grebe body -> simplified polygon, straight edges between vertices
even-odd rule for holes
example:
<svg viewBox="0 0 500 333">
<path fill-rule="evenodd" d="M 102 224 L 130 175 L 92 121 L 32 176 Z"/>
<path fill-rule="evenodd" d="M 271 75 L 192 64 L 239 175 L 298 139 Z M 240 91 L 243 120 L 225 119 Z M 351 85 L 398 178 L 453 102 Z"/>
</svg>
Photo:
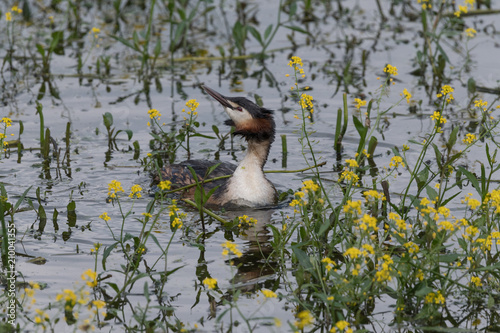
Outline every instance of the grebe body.
<svg viewBox="0 0 500 333">
<path fill-rule="evenodd" d="M 236 127 L 233 134 L 242 136 L 248 142 L 248 147 L 246 155 L 238 166 L 225 162 L 198 160 L 190 160 L 164 167 L 161 171 L 161 180 L 171 180 L 173 187 L 186 186 L 195 182 L 188 166 L 192 167 L 200 181 L 204 178 L 209 167 L 221 163 L 208 177 L 209 178 L 232 174 L 232 177 L 204 184 L 204 188 L 206 192 L 219 185 L 207 203 L 211 206 L 222 207 L 232 209 L 243 207 L 270 207 L 277 204 L 277 193 L 275 187 L 265 176 L 263 168 L 267 160 L 271 145 L 275 136 L 275 123 L 273 117 L 273 111 L 259 106 L 244 97 L 226 97 L 207 87 L 202 88 L 223 106 L 230 119 L 226 120 L 224 124 Z M 189 196 L 194 195 L 194 188 L 183 195 Z"/>
</svg>

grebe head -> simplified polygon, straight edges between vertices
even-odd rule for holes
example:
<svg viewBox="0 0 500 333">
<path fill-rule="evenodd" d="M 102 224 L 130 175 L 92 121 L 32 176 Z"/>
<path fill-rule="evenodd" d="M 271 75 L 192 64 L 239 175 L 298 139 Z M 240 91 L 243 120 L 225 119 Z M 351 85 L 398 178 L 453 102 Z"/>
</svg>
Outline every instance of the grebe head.
<svg viewBox="0 0 500 333">
<path fill-rule="evenodd" d="M 241 135 L 247 139 L 256 139 L 260 141 L 265 140 L 274 141 L 275 125 L 273 118 L 273 111 L 259 106 L 251 101 L 243 97 L 226 97 L 211 89 L 205 86 L 202 86 L 205 91 L 223 106 L 230 119 L 225 122 L 226 125 L 234 126 L 236 129 L 234 134 Z"/>
</svg>

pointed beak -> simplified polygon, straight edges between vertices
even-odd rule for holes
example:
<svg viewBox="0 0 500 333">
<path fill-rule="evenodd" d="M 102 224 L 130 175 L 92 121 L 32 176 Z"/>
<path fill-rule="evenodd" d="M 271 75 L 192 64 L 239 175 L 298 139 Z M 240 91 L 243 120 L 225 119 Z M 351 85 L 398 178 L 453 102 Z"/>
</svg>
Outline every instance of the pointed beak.
<svg viewBox="0 0 500 333">
<path fill-rule="evenodd" d="M 227 108 L 233 109 L 233 106 L 228 102 L 226 98 L 217 92 L 205 86 L 202 86 L 203 89 L 212 97 L 216 100 L 223 106 Z"/>
</svg>

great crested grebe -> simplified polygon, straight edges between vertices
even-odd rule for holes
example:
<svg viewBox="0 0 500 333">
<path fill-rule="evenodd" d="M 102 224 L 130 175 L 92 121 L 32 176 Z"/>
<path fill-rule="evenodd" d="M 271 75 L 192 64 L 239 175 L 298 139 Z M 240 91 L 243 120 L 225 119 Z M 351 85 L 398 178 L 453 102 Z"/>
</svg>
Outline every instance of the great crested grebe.
<svg viewBox="0 0 500 333">
<path fill-rule="evenodd" d="M 207 193 L 209 189 L 219 186 L 206 204 L 213 206 L 218 206 L 226 208 L 251 207 L 267 207 L 277 205 L 277 193 L 275 187 L 265 176 L 263 168 L 267 160 L 271 145 L 275 137 L 275 123 L 273 117 L 273 111 L 259 106 L 244 97 L 226 97 L 203 85 L 203 89 L 223 106 L 230 119 L 226 120 L 224 124 L 235 127 L 234 135 L 240 135 L 249 143 L 246 155 L 237 167 L 231 163 L 223 162 L 210 174 L 208 178 L 232 174 L 231 178 L 203 184 Z M 191 184 L 195 182 L 188 167 L 192 167 L 201 181 L 206 174 L 208 168 L 220 162 L 216 161 L 196 160 L 189 160 L 176 164 L 168 165 L 161 170 L 161 180 L 170 180 L 174 188 Z M 191 190 L 187 195 L 193 195 L 195 191 Z"/>
</svg>

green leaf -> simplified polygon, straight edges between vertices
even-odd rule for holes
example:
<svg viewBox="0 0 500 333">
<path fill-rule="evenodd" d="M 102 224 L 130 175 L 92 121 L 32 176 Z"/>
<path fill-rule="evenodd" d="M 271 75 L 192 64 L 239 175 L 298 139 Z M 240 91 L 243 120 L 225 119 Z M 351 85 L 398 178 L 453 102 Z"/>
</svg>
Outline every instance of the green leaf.
<svg viewBox="0 0 500 333">
<path fill-rule="evenodd" d="M 439 262 L 448 263 L 455 262 L 459 257 L 459 255 L 455 253 L 451 253 L 449 254 L 440 255 L 439 258 Z"/>
<path fill-rule="evenodd" d="M 261 36 L 258 30 L 253 27 L 249 26 L 247 28 L 254 37 L 259 43 L 259 44 L 263 45 L 263 41 Z"/>
<path fill-rule="evenodd" d="M 116 40 L 126 46 L 138 52 L 140 52 L 140 50 L 134 45 L 127 40 L 121 37 L 113 35 L 108 35 L 112 38 Z"/>
<path fill-rule="evenodd" d="M 456 142 L 457 138 L 458 129 L 459 131 L 460 127 L 458 126 L 456 126 L 450 134 L 450 136 L 447 143 L 447 147 L 449 151 L 451 151 Z"/>
<path fill-rule="evenodd" d="M 483 194 L 480 186 L 476 176 L 461 166 L 457 166 L 458 170 L 464 174 L 471 183 L 481 197 L 482 198 L 483 198 Z"/>
<path fill-rule="evenodd" d="M 430 186 L 427 186 L 426 189 L 427 195 L 429 199 L 429 200 L 433 201 L 434 199 L 435 201 L 438 196 L 438 194 L 434 188 Z"/>
<path fill-rule="evenodd" d="M 109 130 L 113 124 L 113 117 L 111 113 L 107 112 L 103 115 L 103 120 L 105 127 Z"/>
<path fill-rule="evenodd" d="M 267 28 L 264 33 L 264 39 L 267 40 L 271 32 L 272 32 L 273 26 L 271 23 Z"/>
<path fill-rule="evenodd" d="M 102 263 L 102 265 L 105 272 L 106 269 L 106 261 L 109 256 L 114 248 L 118 245 L 118 242 L 115 243 L 105 248 L 103 252 Z"/>
<path fill-rule="evenodd" d="M 310 33 L 305 30 L 296 26 L 290 26 L 284 25 L 284 27 L 297 32 L 309 35 L 309 34 Z"/>
<path fill-rule="evenodd" d="M 154 50 L 154 55 L 156 59 L 161 53 L 161 40 L 159 37 L 156 42 L 156 44 Z"/>
</svg>

